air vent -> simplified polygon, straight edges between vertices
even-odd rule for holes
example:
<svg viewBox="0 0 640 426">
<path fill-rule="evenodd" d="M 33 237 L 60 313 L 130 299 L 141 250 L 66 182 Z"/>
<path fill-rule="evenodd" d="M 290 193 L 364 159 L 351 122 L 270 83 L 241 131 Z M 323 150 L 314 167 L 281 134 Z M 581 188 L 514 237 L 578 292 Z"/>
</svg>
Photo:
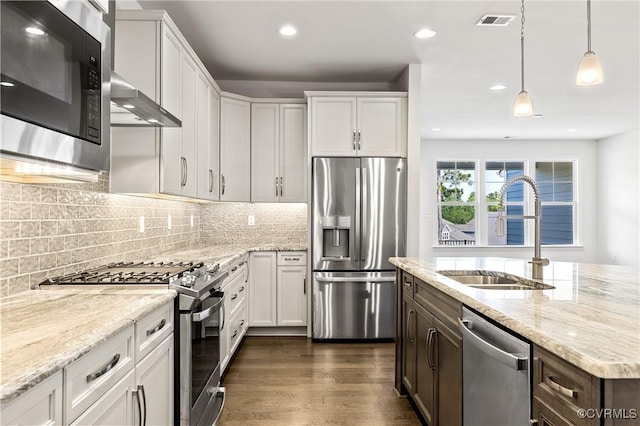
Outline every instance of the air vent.
<svg viewBox="0 0 640 426">
<path fill-rule="evenodd" d="M 476 25 L 481 26 L 508 26 L 515 17 L 515 15 L 507 15 L 489 14 L 485 14 L 477 23 Z"/>
</svg>

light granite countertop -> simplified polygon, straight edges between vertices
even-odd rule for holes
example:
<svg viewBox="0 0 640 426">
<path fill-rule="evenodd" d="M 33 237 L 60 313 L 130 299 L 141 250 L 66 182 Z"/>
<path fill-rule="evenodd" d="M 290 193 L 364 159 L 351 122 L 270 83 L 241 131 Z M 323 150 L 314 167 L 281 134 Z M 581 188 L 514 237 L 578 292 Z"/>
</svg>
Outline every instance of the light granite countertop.
<svg viewBox="0 0 640 426">
<path fill-rule="evenodd" d="M 485 270 L 500 271 L 531 279 L 531 269 L 526 260 L 498 258 L 390 258 L 391 263 L 431 285 L 578 367 L 595 376 L 606 379 L 640 379 L 640 271 L 622 266 L 555 262 L 544 268 L 544 283 L 554 286 L 553 290 L 483 290 L 467 286 L 435 272 L 439 270 Z"/>
<path fill-rule="evenodd" d="M 221 268 L 225 268 L 238 259 L 250 252 L 263 251 L 307 251 L 306 245 L 281 245 L 277 246 L 269 245 L 237 245 L 233 244 L 219 245 L 202 244 L 197 246 L 186 249 L 182 249 L 159 253 L 158 255 L 146 259 L 147 261 L 182 262 L 203 262 L 207 264 L 219 263 Z"/>
<path fill-rule="evenodd" d="M 8 402 L 68 365 L 142 317 L 174 299 L 178 293 L 169 289 L 98 287 L 93 286 L 89 289 L 57 290 L 33 290 L 2 298 L 0 302 L 1 323 L 0 328 L 1 353 L 0 358 L 0 403 Z"/>
</svg>

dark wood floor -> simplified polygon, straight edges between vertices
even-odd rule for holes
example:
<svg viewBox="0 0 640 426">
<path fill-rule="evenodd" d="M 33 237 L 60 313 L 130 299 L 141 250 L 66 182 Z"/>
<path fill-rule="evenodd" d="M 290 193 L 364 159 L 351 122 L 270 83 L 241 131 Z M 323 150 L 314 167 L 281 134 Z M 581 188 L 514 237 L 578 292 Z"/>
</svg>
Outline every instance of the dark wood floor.
<svg viewBox="0 0 640 426">
<path fill-rule="evenodd" d="M 310 339 L 290 337 L 247 337 L 223 380 L 227 391 L 225 407 L 218 425 L 309 425 L 330 424 L 353 425 L 420 425 L 417 415 L 406 399 L 397 397 L 393 389 L 394 365 L 394 343 L 313 343 Z"/>
</svg>

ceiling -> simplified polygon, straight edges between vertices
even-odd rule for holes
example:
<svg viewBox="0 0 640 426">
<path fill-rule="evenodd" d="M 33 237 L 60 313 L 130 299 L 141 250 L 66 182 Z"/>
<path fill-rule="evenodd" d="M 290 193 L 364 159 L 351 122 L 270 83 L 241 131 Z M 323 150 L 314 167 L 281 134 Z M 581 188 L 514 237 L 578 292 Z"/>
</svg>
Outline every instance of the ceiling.
<svg viewBox="0 0 640 426">
<path fill-rule="evenodd" d="M 575 74 L 579 60 L 586 50 L 586 0 L 557 1 L 527 0 L 525 4 L 525 86 L 533 101 L 535 114 L 541 114 L 542 118 L 514 118 L 511 114 L 513 102 L 520 89 L 520 1 L 443 0 L 405 1 L 313 1 L 309 0 L 287 1 L 188 1 L 138 0 L 144 9 L 166 9 L 214 77 L 224 90 L 228 80 L 286 81 L 305 89 L 330 87 L 330 83 L 368 83 L 394 82 L 409 63 L 422 64 L 421 135 L 429 139 L 597 139 L 637 129 L 640 121 L 640 1 L 596 0 L 592 2 L 592 49 L 599 55 L 605 74 L 605 83 L 592 87 L 575 86 Z M 518 15 L 508 27 L 479 27 L 474 24 L 486 13 Z M 298 27 L 298 35 L 287 39 L 279 35 L 277 29 L 286 22 Z M 418 40 L 412 36 L 422 26 L 438 31 L 434 39 Z M 508 87 L 504 91 L 494 92 L 487 89 L 498 82 Z"/>
</svg>

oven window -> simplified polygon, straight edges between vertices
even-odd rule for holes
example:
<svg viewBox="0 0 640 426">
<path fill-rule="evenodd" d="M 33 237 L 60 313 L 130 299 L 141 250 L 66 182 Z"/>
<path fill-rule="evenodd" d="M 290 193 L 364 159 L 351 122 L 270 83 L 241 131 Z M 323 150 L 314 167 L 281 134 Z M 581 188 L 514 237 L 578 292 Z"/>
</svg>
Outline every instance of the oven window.
<svg viewBox="0 0 640 426">
<path fill-rule="evenodd" d="M 100 99 L 101 85 L 100 72 L 101 46 L 98 42 L 51 4 L 45 1 L 1 1 L 1 109 L 3 114 L 95 143 L 100 143 Z"/>
<path fill-rule="evenodd" d="M 206 333 L 203 329 L 202 323 L 198 322 L 192 324 L 193 329 L 192 334 L 192 397 L 194 402 L 203 391 L 209 379 L 219 367 L 220 359 L 220 334 L 219 330 L 220 316 L 220 310 L 207 319 L 206 328 Z M 220 374 L 218 369 L 217 374 Z"/>
</svg>

